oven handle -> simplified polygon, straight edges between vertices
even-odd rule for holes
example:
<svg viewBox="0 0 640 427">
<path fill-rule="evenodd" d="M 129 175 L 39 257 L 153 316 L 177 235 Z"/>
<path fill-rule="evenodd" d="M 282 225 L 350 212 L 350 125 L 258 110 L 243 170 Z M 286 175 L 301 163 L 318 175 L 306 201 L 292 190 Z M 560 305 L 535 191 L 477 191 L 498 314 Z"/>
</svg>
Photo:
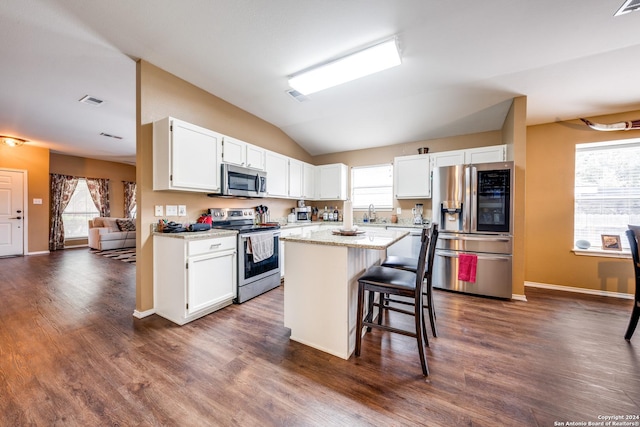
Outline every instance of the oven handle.
<svg viewBox="0 0 640 427">
<path fill-rule="evenodd" d="M 273 235 L 275 238 L 276 236 L 279 237 L 280 235 L 280 231 L 263 231 L 265 232 L 249 233 L 239 234 L 240 239 L 244 239 L 245 240 L 250 237 L 252 236 L 261 235 L 269 233 Z"/>
</svg>

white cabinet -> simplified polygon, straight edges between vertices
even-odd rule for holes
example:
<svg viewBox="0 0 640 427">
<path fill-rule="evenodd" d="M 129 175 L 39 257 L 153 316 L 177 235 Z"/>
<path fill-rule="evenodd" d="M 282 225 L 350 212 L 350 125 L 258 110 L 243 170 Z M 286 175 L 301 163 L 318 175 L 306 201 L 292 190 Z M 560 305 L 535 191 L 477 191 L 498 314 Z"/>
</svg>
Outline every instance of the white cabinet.
<svg viewBox="0 0 640 427">
<path fill-rule="evenodd" d="M 169 117 L 153 123 L 153 190 L 171 190 L 205 192 L 216 192 L 220 190 L 220 170 L 222 147 L 222 135 L 204 128 Z"/>
<path fill-rule="evenodd" d="M 303 162 L 293 159 L 289 159 L 288 170 L 289 193 L 289 197 L 296 198 L 301 198 L 303 195 L 303 191 L 304 167 Z"/>
<path fill-rule="evenodd" d="M 265 150 L 259 147 L 231 137 L 224 136 L 223 141 L 223 154 L 222 159 L 224 163 L 227 163 L 259 170 L 265 170 Z"/>
<path fill-rule="evenodd" d="M 265 170 L 265 162 L 266 150 L 260 147 L 251 144 L 247 144 L 246 151 L 246 159 L 247 167 L 260 170 Z"/>
<path fill-rule="evenodd" d="M 470 149 L 465 150 L 465 164 L 474 164 L 496 162 L 500 162 L 506 160 L 506 145 L 500 145 L 494 146 L 481 147 Z"/>
<path fill-rule="evenodd" d="M 500 162 L 506 160 L 506 145 L 499 145 L 495 146 L 490 146 L 434 153 L 430 154 L 432 168 L 457 165 L 466 164 L 474 164 L 496 162 Z"/>
<path fill-rule="evenodd" d="M 398 157 L 394 158 L 394 194 L 396 199 L 408 199 L 427 198 L 431 197 L 430 155 L 426 154 L 416 155 Z"/>
<path fill-rule="evenodd" d="M 435 153 L 430 154 L 432 170 L 433 168 L 451 166 L 465 164 L 465 150 L 454 150 L 450 151 Z"/>
<path fill-rule="evenodd" d="M 156 234 L 153 239 L 154 259 L 154 307 L 157 314 L 175 323 L 182 325 L 231 304 L 236 295 L 237 283 L 236 256 L 236 236 L 217 237 L 196 239 L 185 239 L 173 236 L 165 236 Z"/>
<path fill-rule="evenodd" d="M 347 179 L 348 167 L 343 164 L 330 164 L 326 165 L 316 166 L 316 187 L 317 191 L 316 196 L 316 200 L 347 200 Z"/>
<path fill-rule="evenodd" d="M 303 163 L 303 190 L 302 197 L 305 199 L 313 199 L 316 197 L 315 184 L 315 179 L 316 167 L 313 165 L 307 163 Z"/>
<path fill-rule="evenodd" d="M 267 195 L 270 197 L 288 197 L 289 193 L 289 178 L 288 173 L 289 157 L 270 151 L 266 151 L 265 163 L 267 175 Z"/>
</svg>

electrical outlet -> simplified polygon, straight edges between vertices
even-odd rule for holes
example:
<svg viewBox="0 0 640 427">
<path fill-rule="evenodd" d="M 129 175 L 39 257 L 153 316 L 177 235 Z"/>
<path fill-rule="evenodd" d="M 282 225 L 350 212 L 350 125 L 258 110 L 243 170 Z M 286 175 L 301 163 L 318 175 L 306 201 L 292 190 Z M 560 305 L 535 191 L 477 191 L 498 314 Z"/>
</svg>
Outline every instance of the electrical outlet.
<svg viewBox="0 0 640 427">
<path fill-rule="evenodd" d="M 155 215 L 156 217 L 160 217 L 164 216 L 164 210 L 162 205 L 155 205 Z"/>
<path fill-rule="evenodd" d="M 186 205 L 178 205 L 178 216 L 186 216 Z"/>
<path fill-rule="evenodd" d="M 166 205 L 165 207 L 166 215 L 169 216 L 177 216 L 178 214 L 178 210 L 177 205 Z"/>
<path fill-rule="evenodd" d="M 396 210 L 396 214 L 399 215 L 403 212 L 402 211 L 401 207 L 397 207 Z"/>
</svg>

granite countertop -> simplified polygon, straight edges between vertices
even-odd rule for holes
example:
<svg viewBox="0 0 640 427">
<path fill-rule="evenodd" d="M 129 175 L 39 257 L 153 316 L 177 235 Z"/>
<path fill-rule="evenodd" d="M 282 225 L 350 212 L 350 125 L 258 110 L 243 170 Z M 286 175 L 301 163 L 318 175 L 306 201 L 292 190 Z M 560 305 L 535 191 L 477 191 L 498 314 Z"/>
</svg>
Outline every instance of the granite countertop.
<svg viewBox="0 0 640 427">
<path fill-rule="evenodd" d="M 333 230 L 326 229 L 313 232 L 308 235 L 294 235 L 279 238 L 284 241 L 322 245 L 350 247 L 368 249 L 384 250 L 410 233 L 403 231 L 397 231 L 387 230 L 380 228 L 380 230 L 367 230 L 362 234 L 354 236 L 345 236 L 333 234 Z"/>
<path fill-rule="evenodd" d="M 388 227 L 413 228 L 421 229 L 426 227 L 430 227 L 430 222 L 420 225 L 409 222 L 396 223 L 386 222 L 369 222 L 365 223 L 361 222 L 356 222 L 353 224 L 359 227 L 371 227 L 384 228 Z M 290 228 L 311 226 L 315 225 L 326 226 L 332 226 L 339 229 L 342 225 L 342 222 L 324 221 L 315 221 L 313 222 L 298 222 L 281 224 L 281 228 Z"/>
<path fill-rule="evenodd" d="M 185 232 L 177 233 L 166 233 L 155 231 L 152 233 L 154 236 L 158 236 L 181 239 L 190 240 L 213 238 L 217 238 L 231 236 L 235 236 L 239 233 L 237 231 L 233 230 L 211 229 L 206 231 Z"/>
</svg>

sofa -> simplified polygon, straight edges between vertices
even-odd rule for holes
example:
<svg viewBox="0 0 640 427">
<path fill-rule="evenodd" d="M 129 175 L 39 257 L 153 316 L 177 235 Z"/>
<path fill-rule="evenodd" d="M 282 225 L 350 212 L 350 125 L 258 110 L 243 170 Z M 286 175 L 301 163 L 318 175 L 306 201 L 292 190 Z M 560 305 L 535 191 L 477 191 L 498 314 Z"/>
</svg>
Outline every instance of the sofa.
<svg viewBox="0 0 640 427">
<path fill-rule="evenodd" d="M 132 248 L 136 246 L 136 240 L 135 219 L 104 217 L 97 217 L 89 220 L 88 240 L 88 244 L 90 248 L 98 250 L 108 250 L 126 248 Z"/>
</svg>

